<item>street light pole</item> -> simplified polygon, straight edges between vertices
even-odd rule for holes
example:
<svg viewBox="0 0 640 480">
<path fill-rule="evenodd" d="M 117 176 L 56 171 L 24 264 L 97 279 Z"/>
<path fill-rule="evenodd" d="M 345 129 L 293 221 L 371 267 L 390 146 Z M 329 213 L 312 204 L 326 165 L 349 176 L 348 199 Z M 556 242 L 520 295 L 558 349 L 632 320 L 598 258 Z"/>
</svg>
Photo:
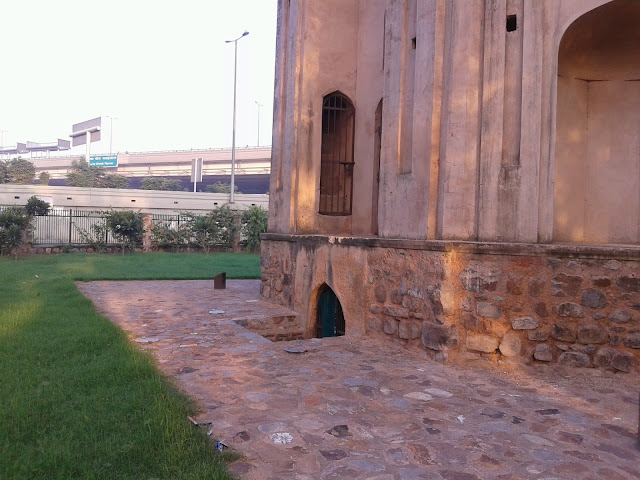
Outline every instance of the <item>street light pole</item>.
<svg viewBox="0 0 640 480">
<path fill-rule="evenodd" d="M 237 73 L 237 41 L 248 35 L 249 31 L 245 31 L 241 36 L 233 40 L 228 40 L 224 43 L 234 43 L 234 79 L 233 102 L 233 115 L 232 138 L 232 148 L 231 171 L 230 194 L 230 198 L 229 203 L 234 203 L 235 174 L 235 147 L 236 125 L 236 95 Z"/>
<path fill-rule="evenodd" d="M 111 156 L 112 152 L 112 148 L 113 132 L 113 122 L 114 118 L 116 121 L 118 118 L 119 117 L 114 117 L 107 115 L 105 116 L 110 119 L 110 127 L 109 131 L 110 131 L 109 149 L 109 153 Z"/>
<path fill-rule="evenodd" d="M 256 103 L 258 108 L 257 129 L 257 142 L 256 146 L 260 147 L 260 108 L 264 105 L 255 100 L 255 104 Z"/>
</svg>

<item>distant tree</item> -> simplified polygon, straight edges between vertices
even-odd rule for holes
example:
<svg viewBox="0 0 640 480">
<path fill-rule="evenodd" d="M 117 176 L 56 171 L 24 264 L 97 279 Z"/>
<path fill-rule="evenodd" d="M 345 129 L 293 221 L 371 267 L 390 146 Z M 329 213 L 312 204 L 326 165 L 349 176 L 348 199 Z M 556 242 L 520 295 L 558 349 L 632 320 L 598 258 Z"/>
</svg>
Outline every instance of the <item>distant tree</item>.
<svg viewBox="0 0 640 480">
<path fill-rule="evenodd" d="M 96 167 L 91 167 L 83 155 L 79 160 L 74 159 L 67 173 L 66 180 L 67 185 L 78 187 L 94 187 L 98 178 L 104 175 L 103 169 Z"/>
<path fill-rule="evenodd" d="M 211 185 L 206 185 L 206 191 L 212 193 L 230 193 L 230 184 L 225 183 L 218 181 Z M 242 194 L 242 193 L 238 188 L 237 184 L 234 184 L 234 193 Z"/>
<path fill-rule="evenodd" d="M 129 188 L 130 179 L 125 176 L 118 174 L 112 173 L 106 173 L 96 179 L 94 187 L 101 188 L 109 188 L 124 189 Z"/>
<path fill-rule="evenodd" d="M 50 173 L 46 171 L 42 171 L 39 176 L 40 184 L 43 185 L 49 185 L 50 177 Z"/>
<path fill-rule="evenodd" d="M 7 178 L 7 162 L 1 161 L 0 159 L 0 184 L 7 183 L 8 179 Z"/>
<path fill-rule="evenodd" d="M 182 187 L 181 181 L 177 179 L 169 179 L 158 177 L 147 177 L 142 180 L 141 184 L 141 188 L 145 190 L 152 190 L 175 191 L 180 191 Z"/>
<path fill-rule="evenodd" d="M 7 162 L 6 167 L 6 176 L 9 183 L 24 184 L 28 184 L 32 183 L 35 177 L 35 166 L 31 161 L 18 157 Z"/>
</svg>

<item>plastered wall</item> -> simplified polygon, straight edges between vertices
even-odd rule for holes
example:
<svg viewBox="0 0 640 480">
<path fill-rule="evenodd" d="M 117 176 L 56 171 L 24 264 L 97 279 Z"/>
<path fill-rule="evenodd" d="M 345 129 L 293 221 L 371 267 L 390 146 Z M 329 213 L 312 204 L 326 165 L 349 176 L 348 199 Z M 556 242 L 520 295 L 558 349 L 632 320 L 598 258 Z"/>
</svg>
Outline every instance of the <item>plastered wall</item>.
<svg viewBox="0 0 640 480">
<path fill-rule="evenodd" d="M 636 130 L 638 89 L 627 74 L 614 73 L 608 81 L 625 84 L 598 84 L 577 74 L 590 68 L 599 75 L 635 58 L 638 43 L 634 27 L 640 18 L 637 3 L 620 0 L 448 0 L 345 0 L 339 1 L 289 0 L 280 2 L 272 170 L 270 232 L 305 234 L 324 233 L 398 238 L 514 242 L 639 243 L 640 196 L 631 193 L 638 190 Z M 350 216 L 332 217 L 318 215 L 322 96 L 337 90 L 349 96 L 356 109 L 356 124 L 353 210 Z M 567 30 L 592 14 L 599 25 L 614 17 L 614 30 L 623 33 L 605 43 L 609 53 L 593 52 L 592 45 L 576 40 L 570 49 L 579 52 L 571 59 L 560 49 Z M 375 112 L 380 100 L 383 104 L 379 171 L 376 163 Z M 515 16 L 516 29 L 506 30 L 506 17 Z M 629 28 L 616 28 L 617 18 L 623 18 Z"/>
</svg>

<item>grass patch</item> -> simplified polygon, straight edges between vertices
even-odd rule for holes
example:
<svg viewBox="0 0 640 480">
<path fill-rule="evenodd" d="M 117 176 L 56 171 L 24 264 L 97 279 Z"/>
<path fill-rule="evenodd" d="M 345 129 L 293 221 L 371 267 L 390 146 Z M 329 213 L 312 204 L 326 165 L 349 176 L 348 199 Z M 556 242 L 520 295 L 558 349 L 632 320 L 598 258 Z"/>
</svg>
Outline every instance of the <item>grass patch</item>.
<svg viewBox="0 0 640 480">
<path fill-rule="evenodd" d="M 157 254 L 110 255 L 84 254 L 27 257 L 16 261 L 0 257 L 0 479 L 231 479 L 224 467 L 224 457 L 214 451 L 208 438 L 185 419 L 195 411 L 192 402 L 155 368 L 153 358 L 135 348 L 122 331 L 96 312 L 91 303 L 76 290 L 73 280 L 124 279 L 188 279 L 211 278 L 217 273 L 226 270 L 228 278 L 255 278 L 259 276 L 259 256 L 247 254 Z"/>
</svg>

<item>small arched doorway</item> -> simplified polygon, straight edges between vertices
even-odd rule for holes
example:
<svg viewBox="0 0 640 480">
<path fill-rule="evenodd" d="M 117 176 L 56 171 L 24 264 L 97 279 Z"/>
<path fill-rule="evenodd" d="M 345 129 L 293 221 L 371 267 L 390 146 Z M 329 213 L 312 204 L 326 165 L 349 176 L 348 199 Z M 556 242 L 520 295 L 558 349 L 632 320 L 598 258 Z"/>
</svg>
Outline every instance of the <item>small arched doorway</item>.
<svg viewBox="0 0 640 480">
<path fill-rule="evenodd" d="M 345 334 L 345 320 L 343 311 L 339 300 L 333 291 L 326 284 L 319 291 L 317 304 L 316 337 L 319 338 L 341 336 Z"/>
</svg>

